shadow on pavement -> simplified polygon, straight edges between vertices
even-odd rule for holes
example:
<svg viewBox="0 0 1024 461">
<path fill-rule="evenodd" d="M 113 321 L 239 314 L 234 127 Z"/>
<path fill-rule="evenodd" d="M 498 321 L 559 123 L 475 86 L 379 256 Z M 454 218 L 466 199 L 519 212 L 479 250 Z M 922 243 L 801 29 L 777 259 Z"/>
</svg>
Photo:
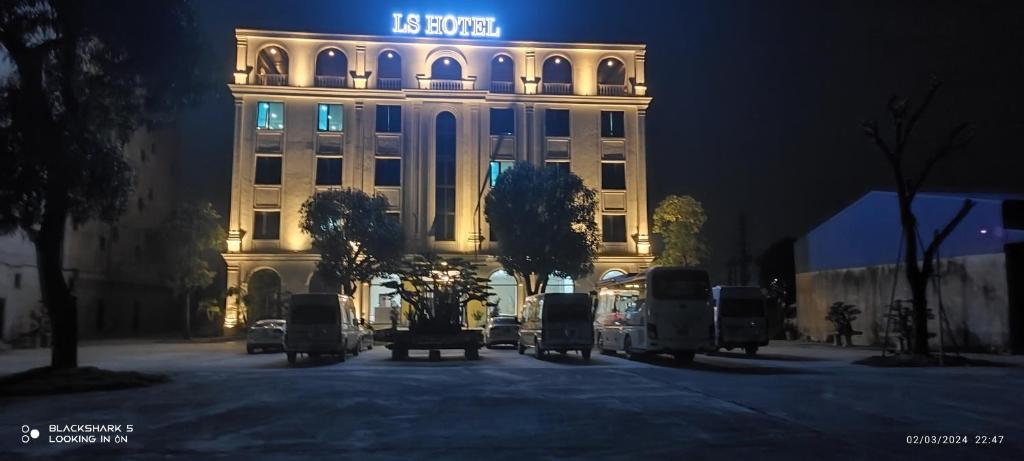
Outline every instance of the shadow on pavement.
<svg viewBox="0 0 1024 461">
<path fill-rule="evenodd" d="M 733 352 L 719 351 L 707 353 L 706 355 L 714 357 L 730 358 L 751 360 L 774 361 L 789 361 L 800 362 L 805 361 L 809 362 L 814 361 L 824 361 L 828 359 L 812 357 L 780 354 L 758 354 L 751 356 L 741 352 Z"/>
<path fill-rule="evenodd" d="M 550 352 L 539 359 L 545 362 L 565 365 L 578 366 L 607 365 L 609 363 L 604 363 L 595 355 L 589 361 L 584 359 L 579 353 L 571 353 L 563 354 L 556 352 Z"/>
<path fill-rule="evenodd" d="M 658 366 L 721 373 L 758 375 L 808 374 L 808 371 L 800 369 L 747 364 L 719 363 L 710 362 L 701 360 L 699 357 L 692 362 L 684 364 L 677 363 L 672 357 L 663 355 L 652 355 L 639 358 L 633 360 L 640 362 Z"/>
</svg>

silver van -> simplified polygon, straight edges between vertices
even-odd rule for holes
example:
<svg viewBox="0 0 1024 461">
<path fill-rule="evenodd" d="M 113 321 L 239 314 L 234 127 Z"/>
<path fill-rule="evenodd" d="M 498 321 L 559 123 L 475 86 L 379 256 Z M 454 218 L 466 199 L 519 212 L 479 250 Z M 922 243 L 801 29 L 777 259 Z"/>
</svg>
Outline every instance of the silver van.
<svg viewBox="0 0 1024 461">
<path fill-rule="evenodd" d="M 564 353 L 571 350 L 579 350 L 585 360 L 589 360 L 594 339 L 591 296 L 583 293 L 548 293 L 527 297 L 523 308 L 519 334 L 518 351 L 522 355 L 528 347 L 534 347 L 538 358 L 542 358 L 547 351 L 556 351 Z"/>
<path fill-rule="evenodd" d="M 294 364 L 299 353 L 303 353 L 315 358 L 323 354 L 337 355 L 340 361 L 344 361 L 346 352 L 351 352 L 354 357 L 360 352 L 360 332 L 355 314 L 353 300 L 348 296 L 330 293 L 292 294 L 288 314 L 288 327 L 285 334 L 284 346 L 289 364 Z"/>
<path fill-rule="evenodd" d="M 739 347 L 744 349 L 747 355 L 755 355 L 759 347 L 769 344 L 767 324 L 766 301 L 759 287 L 741 286 L 714 286 L 712 290 L 716 336 L 716 349 L 724 348 L 728 350 Z"/>
</svg>

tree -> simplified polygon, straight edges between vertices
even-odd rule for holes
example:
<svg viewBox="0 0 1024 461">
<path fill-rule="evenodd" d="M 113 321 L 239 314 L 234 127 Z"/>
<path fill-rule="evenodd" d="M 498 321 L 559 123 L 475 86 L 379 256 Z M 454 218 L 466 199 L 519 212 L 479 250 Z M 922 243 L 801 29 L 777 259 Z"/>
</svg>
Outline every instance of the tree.
<svg viewBox="0 0 1024 461">
<path fill-rule="evenodd" d="M 129 0 L 7 0 L 0 7 L 0 46 L 12 72 L 0 85 L 0 233 L 22 230 L 35 245 L 42 298 L 51 320 L 54 336 L 50 365 L 55 368 L 77 367 L 77 308 L 63 271 L 65 232 L 68 222 L 82 223 L 92 219 L 112 221 L 124 210 L 133 174 L 122 153 L 130 134 L 173 108 L 188 95 L 196 79 L 198 44 L 189 9 L 184 1 L 140 2 Z"/>
<path fill-rule="evenodd" d="M 591 273 L 597 252 L 599 235 L 595 217 L 597 200 L 595 191 L 586 187 L 578 176 L 552 168 L 538 168 L 521 161 L 500 175 L 485 199 L 485 215 L 498 244 L 498 260 L 508 274 L 523 276 L 528 295 L 543 292 L 551 275 L 576 279 Z"/>
<path fill-rule="evenodd" d="M 477 301 L 487 306 L 494 305 L 487 300 L 491 294 L 487 285 L 488 280 L 476 276 L 478 265 L 460 258 L 446 259 L 433 254 L 422 254 L 404 262 L 400 271 L 402 281 L 388 281 L 382 285 L 393 290 L 412 308 L 409 317 L 410 331 L 431 334 L 447 334 L 459 332 L 466 316 L 466 305 L 472 301 Z"/>
<path fill-rule="evenodd" d="M 669 195 L 662 200 L 654 211 L 652 233 L 659 235 L 662 240 L 663 246 L 655 261 L 658 265 L 670 265 L 693 266 L 698 265 L 708 253 L 708 246 L 700 234 L 702 227 L 707 220 L 701 203 L 690 196 Z"/>
<path fill-rule="evenodd" d="M 965 199 L 959 210 L 931 240 L 926 247 L 919 234 L 917 220 L 912 207 L 914 199 L 935 167 L 953 153 L 966 147 L 973 138 L 973 129 L 969 123 L 958 124 L 924 155 L 922 166 L 913 173 L 911 165 L 915 156 L 908 148 L 909 142 L 919 121 L 931 103 L 942 83 L 936 79 L 932 83 L 922 103 L 912 108 L 909 98 L 894 96 L 889 99 L 887 108 L 893 124 L 892 140 L 886 140 L 879 130 L 877 120 L 868 120 L 862 124 L 863 131 L 877 149 L 881 151 L 891 170 L 895 181 L 902 231 L 903 262 L 906 268 L 906 276 L 912 292 L 913 350 L 914 355 L 927 355 L 929 351 L 927 284 L 934 271 L 934 262 L 938 249 L 974 206 L 974 201 Z M 923 247 L 923 256 L 918 256 Z"/>
<path fill-rule="evenodd" d="M 362 191 L 349 188 L 317 193 L 303 204 L 301 211 L 301 227 L 313 240 L 313 248 L 320 252 L 321 258 L 317 265 L 317 274 L 326 282 L 338 287 L 345 295 L 354 295 L 359 283 L 393 272 L 403 257 L 403 234 L 398 221 L 387 214 L 389 207 L 388 200 L 380 194 L 371 197 Z"/>
<path fill-rule="evenodd" d="M 183 204 L 174 210 L 163 226 L 162 243 L 165 247 L 164 261 L 167 272 L 167 277 L 178 295 L 184 296 L 184 320 L 183 333 L 185 338 L 191 338 L 191 314 L 192 296 L 196 291 L 209 286 L 214 281 L 215 273 L 206 260 L 218 255 L 226 235 L 220 223 L 221 217 L 209 202 L 196 204 Z"/>
</svg>

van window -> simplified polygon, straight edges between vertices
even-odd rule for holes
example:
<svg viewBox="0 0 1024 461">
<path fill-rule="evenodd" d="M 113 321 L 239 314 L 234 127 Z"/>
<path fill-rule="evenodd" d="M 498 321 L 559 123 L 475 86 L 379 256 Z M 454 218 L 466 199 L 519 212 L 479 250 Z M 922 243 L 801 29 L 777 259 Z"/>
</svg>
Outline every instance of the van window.
<svg viewBox="0 0 1024 461">
<path fill-rule="evenodd" d="M 304 324 L 332 324 L 337 322 L 337 315 L 338 311 L 336 306 L 321 304 L 311 304 L 307 305 L 293 305 L 290 310 L 291 324 L 297 325 Z"/>
<path fill-rule="evenodd" d="M 764 305 L 763 300 L 752 298 L 743 299 L 731 298 L 721 299 L 720 304 L 719 312 L 722 317 L 760 317 L 764 316 Z"/>
<path fill-rule="evenodd" d="M 589 303 L 583 302 L 578 302 L 578 296 L 571 299 L 545 298 L 544 302 L 545 320 L 553 322 L 558 322 L 587 321 L 590 319 L 590 307 Z"/>
</svg>

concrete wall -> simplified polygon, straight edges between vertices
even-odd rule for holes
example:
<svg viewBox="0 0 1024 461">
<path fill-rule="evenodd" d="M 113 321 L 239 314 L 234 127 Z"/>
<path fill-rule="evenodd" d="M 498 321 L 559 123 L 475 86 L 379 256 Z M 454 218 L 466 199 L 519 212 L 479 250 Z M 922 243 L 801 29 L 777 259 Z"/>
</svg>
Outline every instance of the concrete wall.
<svg viewBox="0 0 1024 461">
<path fill-rule="evenodd" d="M 952 336 L 946 331 L 945 345 L 955 344 L 972 349 L 1003 351 L 1008 349 L 1010 340 L 1008 322 L 1009 310 L 1005 256 L 1000 253 L 949 258 L 940 263 L 942 277 L 941 295 Z M 825 320 L 829 305 L 838 301 L 856 305 L 863 312 L 854 323 L 854 328 L 865 333 L 853 339 L 856 345 L 881 344 L 885 331 L 885 316 L 893 284 L 895 265 L 884 265 L 801 273 L 796 276 L 799 329 L 812 340 L 823 341 L 833 329 L 831 323 Z M 929 291 L 929 305 L 937 317 L 929 323 L 929 331 L 938 334 L 938 300 L 933 286 Z M 910 290 L 902 269 L 897 280 L 896 299 L 910 299 Z M 937 334 L 932 343 L 937 348 Z"/>
</svg>

